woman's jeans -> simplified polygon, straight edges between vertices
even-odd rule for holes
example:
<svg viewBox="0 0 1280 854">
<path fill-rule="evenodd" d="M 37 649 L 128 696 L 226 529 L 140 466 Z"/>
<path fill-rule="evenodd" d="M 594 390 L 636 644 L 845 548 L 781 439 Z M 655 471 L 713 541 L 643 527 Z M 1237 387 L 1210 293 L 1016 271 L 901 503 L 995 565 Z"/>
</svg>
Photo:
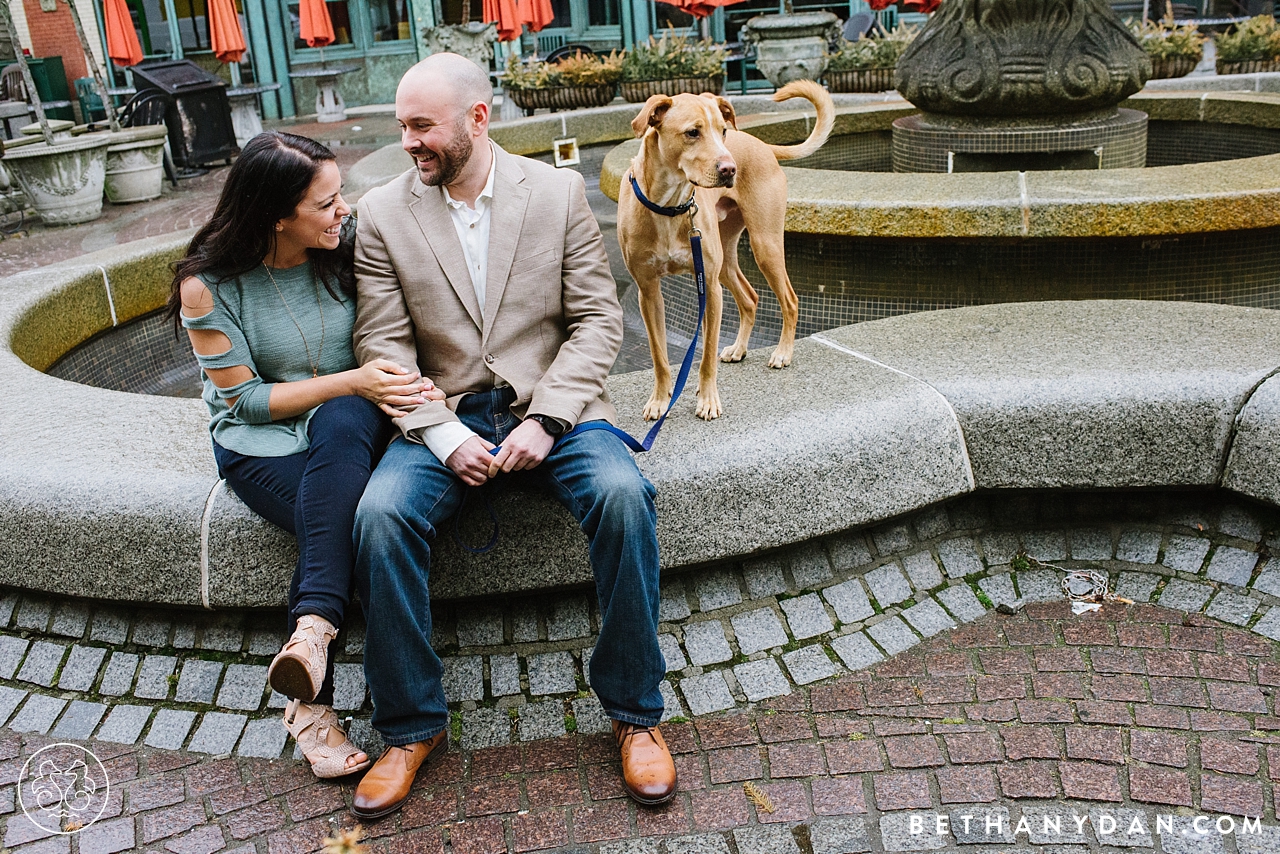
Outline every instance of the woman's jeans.
<svg viewBox="0 0 1280 854">
<path fill-rule="evenodd" d="M 352 534 L 356 508 L 372 471 L 392 434 L 390 420 L 372 403 L 360 397 L 344 396 L 325 402 L 314 413 L 308 426 L 309 449 L 286 457 L 251 457 L 214 445 L 214 453 L 222 478 L 250 509 L 296 536 L 300 553 L 290 587 L 288 632 L 291 636 L 299 616 L 316 614 L 340 628 L 351 596 L 354 560 Z M 335 642 L 330 644 L 325 682 L 315 702 L 332 705 Z"/>
<path fill-rule="evenodd" d="M 368 616 L 364 669 L 374 705 L 373 725 L 389 745 L 403 745 L 428 739 L 444 729 L 449 721 L 440 660 L 431 647 L 432 626 L 428 587 L 432 540 L 456 512 L 466 487 L 427 447 L 399 438 L 391 444 L 366 489 L 356 515 L 357 585 Z M 557 443 L 546 460 L 531 470 L 499 475 L 490 483 L 497 489 L 508 483 L 533 486 L 551 493 L 570 510 L 589 540 L 589 558 L 595 577 L 601 626 L 589 667 L 590 683 L 610 718 L 643 725 L 656 725 L 664 712 L 659 686 L 666 669 L 658 644 L 659 563 L 653 486 L 642 476 L 621 440 L 605 431 L 593 430 Z M 509 387 L 465 396 L 456 410 L 461 421 L 480 436 L 498 445 L 521 422 L 508 411 L 515 394 Z"/>
</svg>

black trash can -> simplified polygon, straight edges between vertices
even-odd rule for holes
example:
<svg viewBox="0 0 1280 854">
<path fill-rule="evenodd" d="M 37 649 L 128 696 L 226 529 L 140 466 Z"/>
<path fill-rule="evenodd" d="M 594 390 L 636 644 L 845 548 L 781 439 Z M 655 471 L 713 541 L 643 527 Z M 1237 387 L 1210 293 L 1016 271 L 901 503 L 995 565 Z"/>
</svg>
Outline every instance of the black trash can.
<svg viewBox="0 0 1280 854">
<path fill-rule="evenodd" d="M 165 115 L 174 162 L 181 167 L 192 168 L 217 161 L 228 160 L 239 152 L 235 137 L 225 83 L 189 60 L 175 60 L 131 67 L 134 83 L 139 99 L 156 90 L 168 97 L 169 105 Z"/>
</svg>

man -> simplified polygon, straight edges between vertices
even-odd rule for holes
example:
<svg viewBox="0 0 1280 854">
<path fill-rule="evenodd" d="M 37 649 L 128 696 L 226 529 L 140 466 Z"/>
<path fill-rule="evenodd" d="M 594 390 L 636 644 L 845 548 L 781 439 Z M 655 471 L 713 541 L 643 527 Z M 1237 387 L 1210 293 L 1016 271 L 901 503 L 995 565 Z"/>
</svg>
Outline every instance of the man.
<svg viewBox="0 0 1280 854">
<path fill-rule="evenodd" d="M 556 442 L 573 425 L 616 416 L 603 385 L 621 345 L 622 316 L 598 226 L 589 208 L 581 175 L 507 153 L 488 139 L 492 94 L 487 77 L 474 63 L 454 54 L 435 54 L 412 68 L 401 81 L 395 100 L 403 147 L 414 158 L 414 168 L 361 199 L 356 254 L 359 305 L 353 341 L 361 363 L 383 357 L 418 369 L 452 397 L 422 405 L 397 421 L 403 435 L 392 443 L 365 491 L 356 518 L 357 580 L 368 618 L 364 666 L 374 705 L 373 724 L 390 747 L 363 779 L 354 795 L 354 814 L 369 820 L 395 811 L 407 799 L 414 776 L 428 756 L 445 748 L 448 715 L 441 683 L 441 663 L 432 649 L 428 586 L 431 540 L 458 507 L 465 489 L 497 480 L 522 480 L 549 490 L 573 513 L 589 540 L 602 625 L 589 668 L 592 686 L 613 723 L 628 791 L 643 804 L 665 803 L 675 792 L 675 768 L 657 726 L 664 708 L 659 686 L 666 668 L 657 644 L 658 560 L 653 491 L 618 438 L 595 429 Z"/>
</svg>

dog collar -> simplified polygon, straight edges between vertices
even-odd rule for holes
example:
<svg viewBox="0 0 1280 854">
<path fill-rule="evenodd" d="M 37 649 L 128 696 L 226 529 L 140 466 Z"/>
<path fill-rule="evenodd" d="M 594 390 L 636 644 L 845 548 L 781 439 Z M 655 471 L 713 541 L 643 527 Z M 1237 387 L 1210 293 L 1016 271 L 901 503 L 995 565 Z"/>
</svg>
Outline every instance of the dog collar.
<svg viewBox="0 0 1280 854">
<path fill-rule="evenodd" d="M 628 176 L 634 192 L 637 198 L 644 207 L 657 214 L 669 217 L 675 217 L 687 213 L 694 208 L 694 197 L 692 191 L 689 200 L 678 206 L 663 206 L 655 204 L 644 195 L 633 173 L 629 173 Z"/>
</svg>

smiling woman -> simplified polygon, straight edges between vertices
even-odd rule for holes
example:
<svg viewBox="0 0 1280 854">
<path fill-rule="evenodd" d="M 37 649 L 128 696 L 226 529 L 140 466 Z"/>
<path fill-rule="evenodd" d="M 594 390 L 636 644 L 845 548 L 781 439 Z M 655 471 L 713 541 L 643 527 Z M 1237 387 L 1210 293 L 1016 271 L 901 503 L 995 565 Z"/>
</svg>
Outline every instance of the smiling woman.
<svg viewBox="0 0 1280 854">
<path fill-rule="evenodd" d="M 330 149 L 305 137 L 272 132 L 252 138 L 230 171 L 213 217 L 195 236 L 174 274 L 169 314 L 186 329 L 201 368 L 215 460 L 229 487 L 255 512 L 296 536 L 300 553 L 290 589 L 290 638 L 268 671 L 272 687 L 291 699 L 284 720 L 318 777 L 337 777 L 367 768 L 371 761 L 345 737 L 332 710 L 333 674 L 329 647 L 342 623 L 352 586 L 352 526 L 356 505 L 390 435 L 389 415 L 401 414 L 393 407 L 424 402 L 430 385 L 409 371 L 382 359 L 358 368 L 350 340 L 355 313 L 350 228 L 343 232 L 350 210 L 341 195 L 341 177 Z"/>
</svg>

